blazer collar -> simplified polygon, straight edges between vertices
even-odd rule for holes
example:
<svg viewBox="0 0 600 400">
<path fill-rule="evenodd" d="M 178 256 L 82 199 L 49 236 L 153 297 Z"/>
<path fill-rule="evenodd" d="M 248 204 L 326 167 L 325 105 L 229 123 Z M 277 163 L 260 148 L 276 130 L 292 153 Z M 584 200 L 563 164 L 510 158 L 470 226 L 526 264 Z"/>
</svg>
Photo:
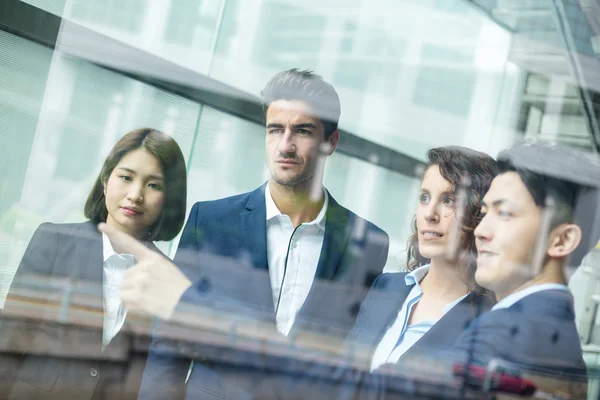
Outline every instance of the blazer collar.
<svg viewBox="0 0 600 400">
<path fill-rule="evenodd" d="M 345 272 L 340 265 L 340 261 L 350 234 L 349 223 L 349 214 L 348 210 L 339 205 L 328 191 L 329 201 L 326 216 L 324 239 L 319 259 L 315 278 L 324 281 L 334 280 Z M 267 274 L 253 274 L 259 280 L 269 279 L 268 272 L 266 213 L 265 190 L 267 182 L 260 187 L 250 193 L 244 208 L 240 215 L 243 234 L 251 253 L 253 267 L 259 270 L 264 270 Z M 274 310 L 271 294 L 268 296 L 260 296 L 262 308 L 266 310 Z"/>
<path fill-rule="evenodd" d="M 344 251 L 351 232 L 349 221 L 349 211 L 341 206 L 336 201 L 328 191 L 329 202 L 326 214 L 325 229 L 324 239 L 320 257 L 317 265 L 316 278 L 324 280 L 334 280 L 341 274 L 345 273 L 339 262 Z"/>
<path fill-rule="evenodd" d="M 491 306 L 491 301 L 484 295 L 480 295 L 472 291 L 461 301 L 450 310 L 428 331 L 406 352 L 416 351 L 420 348 L 450 348 L 454 343 L 462 331 L 466 329 L 470 322 L 483 312 L 490 310 Z"/>
<path fill-rule="evenodd" d="M 348 269 L 353 267 L 352 259 L 347 259 L 348 262 L 344 262 L 343 257 L 352 229 L 359 229 L 359 227 L 350 225 L 349 211 L 338 204 L 328 192 L 329 202 L 326 217 L 326 225 L 323 243 L 314 280 L 320 284 L 313 284 L 310 290 L 306 301 L 300 310 L 300 314 L 305 315 L 311 315 L 317 310 L 321 309 L 326 299 L 329 287 L 332 283 L 342 277 Z"/>
<path fill-rule="evenodd" d="M 245 209 L 248 211 L 253 211 L 255 210 L 259 212 L 264 211 L 265 215 L 265 221 L 266 219 L 266 211 L 265 194 L 265 190 L 267 183 L 265 183 L 253 191 L 249 193 L 248 198 L 245 205 Z"/>
<path fill-rule="evenodd" d="M 325 219 L 325 231 L 323 243 L 317 267 L 316 278 L 326 280 L 334 279 L 344 272 L 338 265 L 350 234 L 349 217 L 349 211 L 340 205 L 327 190 L 328 204 Z M 268 269 L 266 227 L 266 211 L 265 190 L 267 183 L 250 193 L 244 209 L 241 215 L 243 232 L 250 241 L 251 249 L 254 249 L 253 259 L 255 267 Z"/>
<path fill-rule="evenodd" d="M 103 254 L 102 235 L 97 229 L 96 225 L 93 221 L 88 221 L 79 225 L 78 231 L 73 233 L 76 235 L 75 259 L 77 262 L 78 278 L 84 282 L 91 283 L 100 283 L 100 287 L 103 280 Z"/>
<path fill-rule="evenodd" d="M 413 287 L 406 284 L 405 279 L 407 272 L 393 273 L 398 277 L 390 281 L 388 285 L 382 288 L 375 287 L 370 289 L 366 302 L 363 306 L 368 306 L 367 311 L 362 318 L 358 320 L 351 336 L 365 341 L 376 340 L 372 344 L 377 345 L 378 341 L 393 324 L 398 316 L 399 312 Z"/>
<path fill-rule="evenodd" d="M 266 214 L 265 191 L 266 184 L 263 185 L 250 193 L 244 209 L 240 214 L 241 222 L 242 234 L 248 244 L 247 248 L 250 250 L 253 267 L 260 269 L 268 270 L 267 247 L 266 224 Z"/>
<path fill-rule="evenodd" d="M 271 314 L 275 313 L 268 270 L 266 223 L 266 214 L 265 191 L 266 184 L 264 184 L 254 191 L 250 192 L 244 208 L 240 214 L 241 228 L 241 234 L 246 245 L 246 249 L 249 251 L 253 270 L 250 276 L 253 282 L 247 283 L 255 288 L 262 288 L 255 291 L 258 301 L 263 311 Z"/>
<path fill-rule="evenodd" d="M 268 182 L 264 187 L 264 193 L 266 208 L 266 219 L 270 220 L 282 214 L 277 207 L 270 193 Z M 314 222 L 311 222 L 311 224 L 315 224 L 324 232 L 326 228 L 326 212 L 328 208 L 329 198 L 329 193 L 324 189 L 324 202 Z"/>
<path fill-rule="evenodd" d="M 349 224 L 349 212 L 336 201 L 327 190 L 328 204 L 326 215 L 324 239 L 317 267 L 316 279 L 332 280 L 344 272 L 338 267 L 339 261 L 351 232 Z M 242 224 L 242 233 L 249 242 L 249 247 L 252 251 L 253 266 L 260 269 L 268 269 L 266 226 L 266 211 L 265 190 L 267 182 L 260 187 L 250 193 L 244 209 L 240 215 Z"/>
</svg>

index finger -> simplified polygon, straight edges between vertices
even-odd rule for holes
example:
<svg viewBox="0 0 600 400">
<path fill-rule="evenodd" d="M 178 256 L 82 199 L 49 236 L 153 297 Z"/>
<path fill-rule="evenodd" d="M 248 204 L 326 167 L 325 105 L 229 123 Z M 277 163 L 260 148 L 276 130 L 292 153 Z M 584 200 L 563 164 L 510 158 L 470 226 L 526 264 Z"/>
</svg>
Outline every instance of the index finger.
<svg viewBox="0 0 600 400">
<path fill-rule="evenodd" d="M 148 259 L 154 258 L 156 253 L 149 249 L 147 247 L 131 236 L 103 223 L 99 223 L 98 226 L 98 230 L 106 234 L 111 242 L 113 249 L 119 253 L 125 253 L 132 254 L 138 263 L 139 262 Z"/>
</svg>

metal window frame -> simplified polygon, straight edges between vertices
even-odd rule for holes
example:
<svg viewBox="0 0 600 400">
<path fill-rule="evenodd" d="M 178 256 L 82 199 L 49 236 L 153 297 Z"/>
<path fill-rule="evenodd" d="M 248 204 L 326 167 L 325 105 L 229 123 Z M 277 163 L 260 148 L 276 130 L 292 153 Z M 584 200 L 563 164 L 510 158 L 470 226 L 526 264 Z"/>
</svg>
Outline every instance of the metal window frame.
<svg viewBox="0 0 600 400">
<path fill-rule="evenodd" d="M 140 49 L 107 36 L 76 23 L 18 0 L 4 0 L 0 6 L 0 30 L 14 34 L 68 55 L 201 104 L 260 125 L 264 125 L 262 105 L 258 97 Z M 346 155 L 409 177 L 416 177 L 425 165 L 422 161 L 359 136 L 344 129 L 337 151 Z"/>
</svg>

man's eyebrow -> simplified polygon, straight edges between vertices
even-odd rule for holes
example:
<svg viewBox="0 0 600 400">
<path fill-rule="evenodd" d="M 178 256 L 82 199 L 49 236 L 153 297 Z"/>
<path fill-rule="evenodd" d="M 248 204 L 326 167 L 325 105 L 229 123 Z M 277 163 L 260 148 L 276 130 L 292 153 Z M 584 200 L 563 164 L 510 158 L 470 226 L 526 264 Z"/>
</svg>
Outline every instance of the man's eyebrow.
<svg viewBox="0 0 600 400">
<path fill-rule="evenodd" d="M 137 172 L 134 170 L 130 168 L 126 167 L 120 167 L 117 169 L 120 169 L 128 172 L 134 175 L 137 175 Z M 159 175 L 150 175 L 149 178 L 152 179 L 157 180 L 161 180 L 165 179 L 161 176 Z"/>
<path fill-rule="evenodd" d="M 302 123 L 298 124 L 295 124 L 291 126 L 295 129 L 299 129 L 308 128 L 317 129 L 317 127 L 315 124 L 311 123 Z"/>
<path fill-rule="evenodd" d="M 493 201 L 491 204 L 492 205 L 488 205 L 485 200 L 482 200 L 482 207 L 497 207 L 503 204 L 508 202 L 508 199 L 502 198 L 503 199 L 498 199 Z"/>
<path fill-rule="evenodd" d="M 267 124 L 267 126 L 268 130 L 270 128 L 283 128 L 284 126 L 283 124 L 277 123 L 271 123 Z"/>
</svg>

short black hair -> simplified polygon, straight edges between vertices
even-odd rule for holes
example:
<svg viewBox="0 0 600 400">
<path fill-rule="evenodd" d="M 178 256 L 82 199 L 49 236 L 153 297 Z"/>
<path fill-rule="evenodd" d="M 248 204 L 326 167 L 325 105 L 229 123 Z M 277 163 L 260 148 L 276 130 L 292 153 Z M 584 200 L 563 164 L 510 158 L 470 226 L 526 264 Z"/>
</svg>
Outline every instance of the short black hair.
<svg viewBox="0 0 600 400">
<path fill-rule="evenodd" d="M 582 187 L 578 184 L 561 179 L 533 172 L 529 170 L 515 166 L 514 163 L 508 160 L 498 160 L 498 166 L 500 173 L 513 172 L 517 173 L 531 195 L 536 205 L 540 208 L 545 208 L 547 204 L 547 199 L 552 199 L 553 214 L 550 227 L 553 228 L 563 223 L 568 223 L 573 222 L 574 212 L 578 193 Z"/>
<path fill-rule="evenodd" d="M 550 204 L 552 215 L 550 222 L 550 230 L 563 223 L 573 223 L 581 228 L 581 243 L 569 258 L 569 265 L 578 266 L 584 257 L 597 243 L 600 237 L 600 160 L 597 155 L 576 148 L 542 140 L 517 142 L 497 155 L 502 172 L 515 171 L 528 190 L 540 210 Z"/>
<path fill-rule="evenodd" d="M 162 212 L 158 220 L 151 229 L 149 240 L 164 241 L 171 240 L 176 237 L 183 225 L 185 217 L 187 194 L 187 178 L 185 160 L 180 147 L 174 139 L 160 131 L 150 128 L 142 128 L 128 132 L 117 142 L 108 155 L 89 195 L 85 204 L 84 211 L 85 217 L 96 223 L 105 222 L 108 216 L 108 212 L 105 201 L 104 186 L 114 169 L 125 155 L 142 147 L 156 157 L 162 166 L 164 177 L 164 189 L 165 201 Z"/>
<path fill-rule="evenodd" d="M 304 102 L 310 105 L 324 126 L 324 133 L 325 139 L 328 139 L 334 131 L 338 129 L 339 118 L 341 113 L 341 106 L 339 97 L 333 86 L 324 81 L 322 77 L 309 70 L 302 70 L 294 68 L 286 71 L 279 72 L 268 81 L 265 87 L 261 92 L 261 100 L 265 117 L 270 104 L 278 100 L 295 100 Z"/>
</svg>

